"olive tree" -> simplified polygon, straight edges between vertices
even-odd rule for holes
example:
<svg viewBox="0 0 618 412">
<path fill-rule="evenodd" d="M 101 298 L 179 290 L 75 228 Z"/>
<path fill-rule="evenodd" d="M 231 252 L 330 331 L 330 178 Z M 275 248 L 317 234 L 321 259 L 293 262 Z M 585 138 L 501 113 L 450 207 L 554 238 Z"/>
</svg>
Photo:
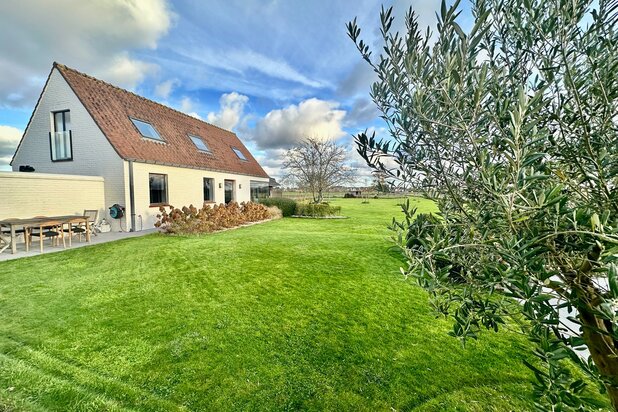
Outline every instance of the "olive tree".
<svg viewBox="0 0 618 412">
<path fill-rule="evenodd" d="M 439 214 L 419 215 L 406 202 L 404 222 L 392 221 L 396 237 L 407 257 L 408 266 L 402 270 L 428 291 L 434 308 L 455 320 L 451 334 L 461 339 L 476 338 L 482 329 L 520 328 L 534 344 L 534 358 L 527 364 L 538 378 L 534 389 L 539 409 L 550 405 L 553 410 L 586 409 L 585 374 L 607 393 L 614 408 L 618 409 L 618 69 L 617 0 L 477 0 L 470 3 L 474 22 L 466 31 L 460 25 L 459 1 L 449 7 L 443 2 L 437 17 L 437 32 L 421 29 L 412 9 L 405 17 L 406 33 L 394 32 L 392 9 L 381 10 L 382 53 L 376 58 L 354 20 L 348 24 L 348 34 L 377 76 L 370 93 L 391 133 L 385 140 L 361 132 L 356 138 L 358 151 L 371 166 L 420 189 L 438 205 Z"/>
<path fill-rule="evenodd" d="M 300 187 L 308 189 L 312 194 L 312 203 L 322 203 L 324 192 L 336 186 L 349 183 L 353 177 L 353 169 L 346 164 L 346 148 L 332 141 L 306 138 L 297 146 L 287 151 L 284 156 L 283 165 L 287 181 L 293 181 Z"/>
</svg>

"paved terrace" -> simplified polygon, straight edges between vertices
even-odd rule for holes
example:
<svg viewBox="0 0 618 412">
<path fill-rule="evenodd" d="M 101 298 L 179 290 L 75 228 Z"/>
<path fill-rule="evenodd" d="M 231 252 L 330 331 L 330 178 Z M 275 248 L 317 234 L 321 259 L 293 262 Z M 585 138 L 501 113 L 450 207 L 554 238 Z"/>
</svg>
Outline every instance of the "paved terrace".
<svg viewBox="0 0 618 412">
<path fill-rule="evenodd" d="M 66 249 L 64 249 L 61 242 L 59 246 L 52 246 L 50 239 L 45 239 L 43 254 L 60 252 L 65 250 L 104 243 L 129 238 L 147 235 L 147 234 L 156 233 L 157 229 L 148 229 L 135 232 L 119 232 L 97 233 L 97 236 L 91 236 L 91 243 L 86 242 L 85 236 L 82 236 L 82 242 L 80 242 L 78 237 L 74 236 L 72 240 L 72 246 L 68 247 L 68 239 Z M 41 255 L 38 245 L 38 239 L 34 239 L 34 243 L 29 252 L 25 252 L 25 245 L 23 241 L 23 235 L 17 236 L 17 253 L 11 255 L 11 249 L 9 248 L 0 254 L 0 262 L 26 257 Z"/>
</svg>

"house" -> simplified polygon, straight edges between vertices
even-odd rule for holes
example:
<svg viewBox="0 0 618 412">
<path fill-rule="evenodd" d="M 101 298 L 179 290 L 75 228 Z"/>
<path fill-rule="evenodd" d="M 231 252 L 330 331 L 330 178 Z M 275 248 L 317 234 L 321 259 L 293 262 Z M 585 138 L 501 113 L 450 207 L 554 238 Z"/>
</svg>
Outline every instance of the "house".
<svg viewBox="0 0 618 412">
<path fill-rule="evenodd" d="M 113 229 L 130 230 L 153 227 L 160 205 L 184 206 L 249 201 L 269 194 L 269 177 L 245 146 L 235 134 L 55 62 L 21 140 L 11 162 L 13 172 L 34 170 L 35 174 L 54 174 L 103 177 L 104 203 L 99 214 L 112 224 Z M 116 203 L 124 208 L 124 216 L 120 219 L 113 219 L 108 210 Z M 66 195 L 67 202 L 80 197 L 80 191 L 70 191 Z"/>
<path fill-rule="evenodd" d="M 276 179 L 271 177 L 270 179 L 269 186 L 269 196 L 272 197 L 281 197 L 282 195 L 282 191 L 281 184 L 279 184 L 276 180 Z"/>
</svg>

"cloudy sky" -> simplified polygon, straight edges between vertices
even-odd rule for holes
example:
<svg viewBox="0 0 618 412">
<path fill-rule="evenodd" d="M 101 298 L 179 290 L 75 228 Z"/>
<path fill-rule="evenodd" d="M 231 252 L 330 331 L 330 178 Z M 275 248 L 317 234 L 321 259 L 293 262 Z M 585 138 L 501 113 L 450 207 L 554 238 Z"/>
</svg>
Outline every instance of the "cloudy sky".
<svg viewBox="0 0 618 412">
<path fill-rule="evenodd" d="M 381 2 L 370 0 L 329 1 L 281 0 L 170 1 L 162 0 L 21 0 L 0 2 L 0 170 L 10 170 L 8 163 L 26 125 L 53 62 L 57 61 L 71 67 L 236 132 L 272 176 L 280 176 L 281 154 L 304 136 L 331 138 L 350 147 L 350 158 L 360 168 L 362 163 L 353 152 L 352 135 L 364 129 L 375 129 L 384 134 L 383 125 L 369 97 L 369 88 L 374 77 L 346 33 L 345 24 L 356 16 L 366 39 L 375 46 Z M 434 24 L 439 0 L 398 1 L 384 2 L 384 6 L 393 5 L 401 28 L 403 15 L 410 5 L 417 11 L 422 25 Z"/>
</svg>

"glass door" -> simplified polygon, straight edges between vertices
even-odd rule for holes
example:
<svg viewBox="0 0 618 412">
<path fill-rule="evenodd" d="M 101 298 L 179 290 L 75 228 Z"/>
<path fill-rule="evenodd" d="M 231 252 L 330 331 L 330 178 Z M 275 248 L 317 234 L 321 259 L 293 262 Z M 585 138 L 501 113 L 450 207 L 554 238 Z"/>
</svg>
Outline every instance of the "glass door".
<svg viewBox="0 0 618 412">
<path fill-rule="evenodd" d="M 234 194 L 235 188 L 235 181 L 233 180 L 225 180 L 225 202 L 226 204 L 234 201 L 235 199 L 235 192 Z"/>
</svg>

